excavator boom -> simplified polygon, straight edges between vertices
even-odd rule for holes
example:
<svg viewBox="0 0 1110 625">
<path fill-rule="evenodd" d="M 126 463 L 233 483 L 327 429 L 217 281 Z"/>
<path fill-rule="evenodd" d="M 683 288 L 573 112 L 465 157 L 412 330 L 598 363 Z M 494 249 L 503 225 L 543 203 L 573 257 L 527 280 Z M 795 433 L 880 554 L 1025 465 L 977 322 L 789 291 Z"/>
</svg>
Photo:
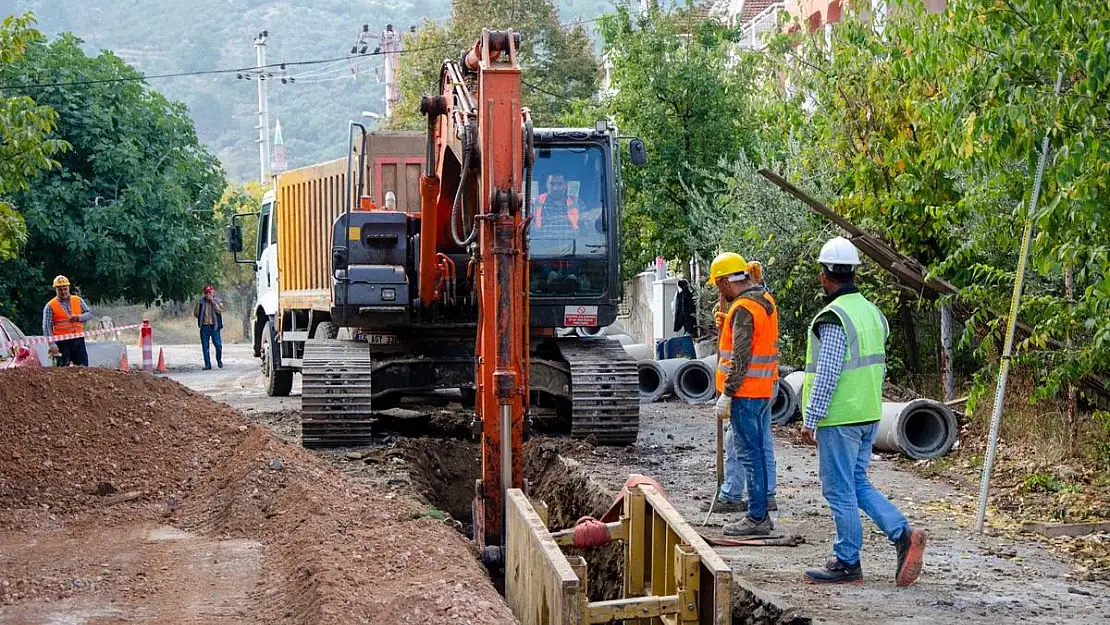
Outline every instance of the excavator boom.
<svg viewBox="0 0 1110 625">
<path fill-rule="evenodd" d="M 460 63 L 446 62 L 441 77 L 441 95 L 423 99 L 421 110 L 428 116 L 429 139 L 434 145 L 435 173 L 422 179 L 421 233 L 419 287 L 423 306 L 429 306 L 440 298 L 442 286 L 454 280 L 454 264 L 437 260 L 442 250 L 454 245 L 467 249 L 470 257 L 469 273 L 475 280 L 478 309 L 475 378 L 475 409 L 481 424 L 482 473 L 476 485 L 474 505 L 474 534 L 487 562 L 499 562 L 503 537 L 506 490 L 523 487 L 522 443 L 525 410 L 529 400 L 528 255 L 527 251 L 528 201 L 520 192 L 529 175 L 532 154 L 525 154 L 525 135 L 532 131 L 528 112 L 521 104 L 521 71 L 516 59 L 520 36 L 512 31 L 483 30 L 482 37 Z M 467 215 L 467 203 L 477 208 Z"/>
</svg>

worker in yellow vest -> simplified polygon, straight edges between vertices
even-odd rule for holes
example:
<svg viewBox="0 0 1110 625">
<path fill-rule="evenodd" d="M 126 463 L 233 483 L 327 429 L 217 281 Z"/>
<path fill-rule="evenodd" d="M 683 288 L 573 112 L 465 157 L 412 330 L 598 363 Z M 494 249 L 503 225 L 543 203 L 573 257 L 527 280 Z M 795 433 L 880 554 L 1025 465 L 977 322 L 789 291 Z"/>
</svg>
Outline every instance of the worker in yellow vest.
<svg viewBox="0 0 1110 625">
<path fill-rule="evenodd" d="M 818 447 L 820 482 L 837 530 L 832 555 L 823 568 L 806 570 L 804 579 L 810 583 L 859 583 L 863 578 L 859 555 L 863 540 L 859 511 L 863 509 L 896 548 L 896 584 L 902 587 L 913 583 L 921 572 L 926 536 L 924 530 L 912 528 L 904 515 L 868 481 L 867 472 L 881 417 L 883 380 L 885 373 L 885 344 L 890 330 L 882 312 L 862 295 L 855 285 L 856 268 L 861 264 L 856 246 L 841 236 L 827 242 L 820 252 L 821 283 L 826 296 L 824 308 L 816 315 L 807 333 L 807 352 L 802 395 L 803 416 L 802 437 Z"/>
<path fill-rule="evenodd" d="M 727 252 L 717 256 L 710 266 L 709 285 L 716 285 L 725 304 L 725 314 L 718 341 L 718 365 L 716 373 L 716 386 L 719 396 L 715 409 L 718 418 L 729 420 L 737 448 L 742 447 L 747 460 L 745 464 L 748 490 L 747 515 L 740 521 L 724 525 L 724 533 L 731 536 L 769 535 L 774 527 L 768 511 L 767 477 L 769 469 L 764 453 L 764 435 L 770 431 L 771 407 L 775 383 L 778 378 L 778 312 L 774 299 L 762 286 L 754 263 L 749 263 L 738 254 Z"/>
<path fill-rule="evenodd" d="M 94 312 L 84 299 L 70 293 L 70 282 L 66 276 L 59 275 L 54 278 L 53 285 L 56 295 L 46 305 L 43 310 L 42 320 L 43 336 L 54 338 L 49 347 L 51 355 L 55 356 L 55 365 L 60 366 L 88 366 L 88 358 L 84 336 L 77 336 L 84 332 L 84 324 L 92 318 Z"/>
</svg>

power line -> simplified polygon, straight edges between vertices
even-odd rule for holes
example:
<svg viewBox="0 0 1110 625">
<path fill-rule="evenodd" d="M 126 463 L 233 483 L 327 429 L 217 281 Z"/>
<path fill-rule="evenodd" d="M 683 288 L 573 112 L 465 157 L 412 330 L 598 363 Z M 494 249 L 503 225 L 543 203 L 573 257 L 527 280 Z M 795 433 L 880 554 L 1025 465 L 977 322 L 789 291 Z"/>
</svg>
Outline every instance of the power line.
<svg viewBox="0 0 1110 625">
<path fill-rule="evenodd" d="M 139 82 L 155 79 L 226 74 L 234 74 L 248 72 L 256 72 L 263 69 L 278 69 L 283 70 L 291 66 L 310 66 L 356 59 L 369 56 L 380 56 L 386 53 L 378 51 L 363 54 L 312 60 L 275 63 L 260 66 L 248 66 L 244 67 L 169 73 L 89 80 L 31 84 L 27 85 L 19 84 L 10 84 L 0 85 L 0 89 L 7 90 L 33 89 L 131 82 Z M 453 47 L 453 44 L 440 44 L 396 52 L 392 54 L 402 54 Z"/>
</svg>

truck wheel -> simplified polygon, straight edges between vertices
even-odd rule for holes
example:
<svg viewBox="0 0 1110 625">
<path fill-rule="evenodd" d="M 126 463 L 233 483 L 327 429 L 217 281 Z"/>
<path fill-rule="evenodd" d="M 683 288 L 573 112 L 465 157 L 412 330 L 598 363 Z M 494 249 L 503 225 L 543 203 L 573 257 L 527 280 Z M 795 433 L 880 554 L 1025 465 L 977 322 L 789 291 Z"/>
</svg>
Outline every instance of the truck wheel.
<svg viewBox="0 0 1110 625">
<path fill-rule="evenodd" d="M 294 371 L 290 369 L 277 369 L 274 355 L 277 351 L 278 347 L 276 334 L 273 327 L 272 322 L 267 322 L 263 336 L 262 372 L 265 379 L 267 395 L 273 397 L 284 397 L 290 394 L 293 382 Z"/>
<path fill-rule="evenodd" d="M 314 340 L 323 340 L 336 339 L 338 334 L 339 327 L 329 321 L 325 321 L 319 323 L 314 330 L 311 338 Z"/>
</svg>

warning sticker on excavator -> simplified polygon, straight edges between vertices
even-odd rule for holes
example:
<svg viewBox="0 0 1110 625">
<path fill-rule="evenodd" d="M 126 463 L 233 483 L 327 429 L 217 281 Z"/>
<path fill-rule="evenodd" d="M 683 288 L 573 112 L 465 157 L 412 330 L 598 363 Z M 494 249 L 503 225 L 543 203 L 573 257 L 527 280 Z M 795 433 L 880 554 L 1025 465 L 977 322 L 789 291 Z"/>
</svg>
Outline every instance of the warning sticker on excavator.
<svg viewBox="0 0 1110 625">
<path fill-rule="evenodd" d="M 563 327 L 594 327 L 598 325 L 598 306 L 565 306 Z"/>
</svg>

